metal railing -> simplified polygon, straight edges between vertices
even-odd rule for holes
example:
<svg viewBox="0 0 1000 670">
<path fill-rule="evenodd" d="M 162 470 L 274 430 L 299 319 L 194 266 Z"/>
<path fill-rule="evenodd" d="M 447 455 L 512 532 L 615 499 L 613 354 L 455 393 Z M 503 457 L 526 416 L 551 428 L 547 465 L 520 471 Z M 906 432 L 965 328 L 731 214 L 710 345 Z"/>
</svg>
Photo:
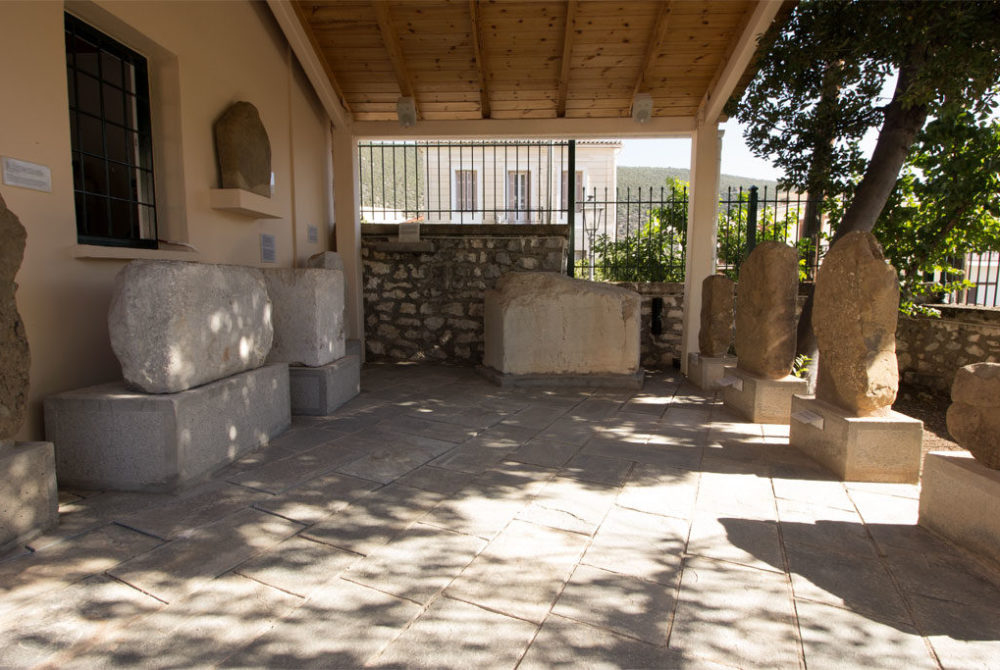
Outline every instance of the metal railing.
<svg viewBox="0 0 1000 670">
<path fill-rule="evenodd" d="M 976 254 L 966 254 L 963 260 L 964 279 L 970 283 L 970 287 L 957 291 L 949 295 L 948 301 L 955 304 L 975 305 L 989 307 L 1000 307 L 1000 253 L 995 251 Z"/>
</svg>

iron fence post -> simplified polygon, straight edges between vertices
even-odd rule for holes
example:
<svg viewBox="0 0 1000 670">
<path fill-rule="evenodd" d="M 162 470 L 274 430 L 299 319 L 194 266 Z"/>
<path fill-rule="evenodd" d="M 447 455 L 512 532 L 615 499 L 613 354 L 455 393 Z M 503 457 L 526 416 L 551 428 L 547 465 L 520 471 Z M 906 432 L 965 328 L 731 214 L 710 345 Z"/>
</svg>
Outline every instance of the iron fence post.
<svg viewBox="0 0 1000 670">
<path fill-rule="evenodd" d="M 575 184 L 576 180 L 575 159 L 575 139 L 570 139 L 568 143 L 568 152 L 567 197 L 567 220 L 569 227 L 568 256 L 567 263 L 567 273 L 569 277 L 575 277 L 575 225 L 576 191 Z"/>
<path fill-rule="evenodd" d="M 758 198 L 758 186 L 751 186 L 749 189 L 749 194 L 747 220 L 747 245 L 748 253 L 753 251 L 756 245 Z"/>
</svg>

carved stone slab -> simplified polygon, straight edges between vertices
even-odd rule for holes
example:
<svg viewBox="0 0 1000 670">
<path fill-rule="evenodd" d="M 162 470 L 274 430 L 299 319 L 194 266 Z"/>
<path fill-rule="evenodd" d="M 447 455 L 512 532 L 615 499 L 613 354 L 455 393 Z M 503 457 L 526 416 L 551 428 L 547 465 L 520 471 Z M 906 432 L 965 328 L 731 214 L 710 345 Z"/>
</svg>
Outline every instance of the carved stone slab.
<svg viewBox="0 0 1000 670">
<path fill-rule="evenodd" d="M 734 315 L 734 291 L 735 283 L 730 279 L 722 275 L 710 275 L 703 280 L 702 289 L 702 302 L 700 318 L 699 343 L 699 351 L 703 357 L 721 357 L 727 353 L 732 340 Z"/>
<path fill-rule="evenodd" d="M 250 103 L 241 101 L 231 104 L 215 122 L 213 127 L 221 188 L 239 188 L 270 198 L 271 154 L 269 139 L 256 107 Z"/>
<path fill-rule="evenodd" d="M 781 379 L 790 374 L 794 362 L 796 343 L 796 302 L 798 287 L 798 257 L 795 249 L 777 241 L 765 241 L 756 246 L 741 267 L 736 302 L 736 322 L 735 339 L 739 368 L 767 379 Z"/>
<path fill-rule="evenodd" d="M 23 323 L 17 309 L 15 294 L 17 286 L 14 280 L 22 262 L 26 241 L 26 231 L 15 214 L 8 209 L 0 195 L 0 443 L 13 438 L 24 422 L 29 384 L 30 356 L 28 342 Z"/>
</svg>

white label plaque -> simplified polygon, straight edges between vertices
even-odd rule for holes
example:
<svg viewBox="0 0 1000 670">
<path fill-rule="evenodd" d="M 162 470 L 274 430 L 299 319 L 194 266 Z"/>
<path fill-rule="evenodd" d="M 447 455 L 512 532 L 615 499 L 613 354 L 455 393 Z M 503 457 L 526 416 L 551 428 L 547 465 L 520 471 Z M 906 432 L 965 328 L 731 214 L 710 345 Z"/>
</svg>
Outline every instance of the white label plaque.
<svg viewBox="0 0 1000 670">
<path fill-rule="evenodd" d="M 47 192 L 52 192 L 51 175 L 50 167 L 4 156 L 2 162 L 3 184 Z"/>
</svg>

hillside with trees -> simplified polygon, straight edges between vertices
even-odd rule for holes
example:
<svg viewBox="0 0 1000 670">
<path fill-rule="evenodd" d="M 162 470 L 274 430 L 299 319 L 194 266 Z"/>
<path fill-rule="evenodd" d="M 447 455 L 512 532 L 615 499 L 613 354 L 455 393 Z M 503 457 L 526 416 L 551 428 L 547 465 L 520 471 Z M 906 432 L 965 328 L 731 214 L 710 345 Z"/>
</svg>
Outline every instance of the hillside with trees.
<svg viewBox="0 0 1000 670">
<path fill-rule="evenodd" d="M 658 195 L 660 187 L 665 187 L 668 179 L 676 179 L 688 183 L 690 172 L 687 168 L 617 166 L 617 182 L 620 194 L 623 198 L 627 188 L 634 194 L 641 187 L 646 194 L 650 188 L 654 188 L 654 194 Z M 777 187 L 777 182 L 772 180 L 764 180 L 724 174 L 720 176 L 719 189 L 720 197 L 724 198 L 727 193 L 727 189 L 731 188 L 735 195 L 741 186 L 744 190 L 755 185 L 762 191 L 766 186 L 769 194 L 773 193 Z"/>
</svg>

